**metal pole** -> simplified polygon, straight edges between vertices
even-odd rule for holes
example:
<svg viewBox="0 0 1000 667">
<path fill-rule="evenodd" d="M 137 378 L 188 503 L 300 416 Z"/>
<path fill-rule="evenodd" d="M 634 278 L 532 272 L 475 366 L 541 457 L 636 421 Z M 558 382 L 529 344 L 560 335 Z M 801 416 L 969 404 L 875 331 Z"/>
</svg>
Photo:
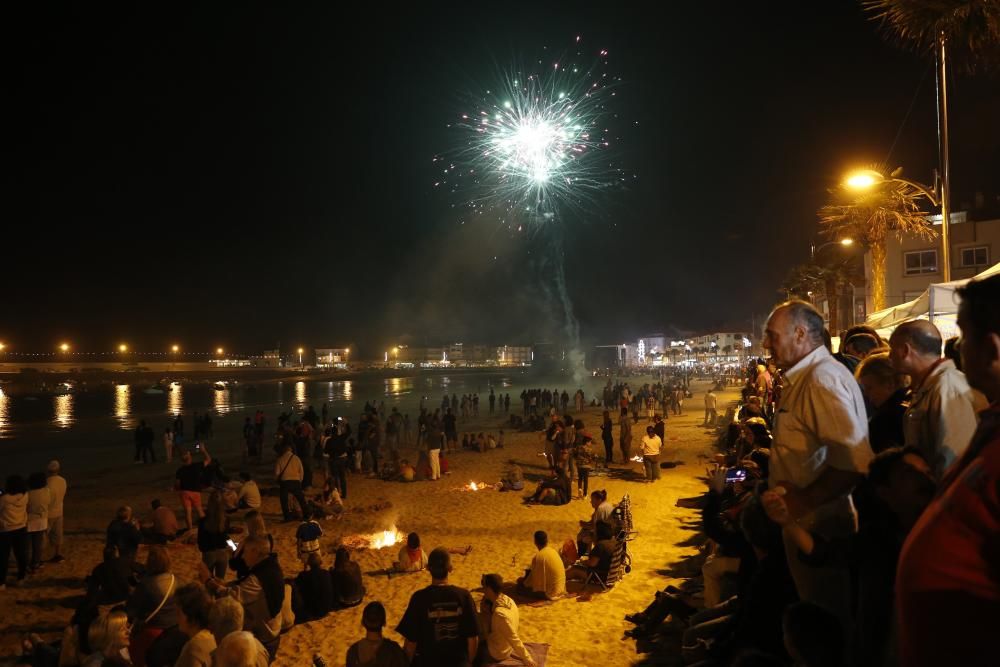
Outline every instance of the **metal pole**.
<svg viewBox="0 0 1000 667">
<path fill-rule="evenodd" d="M 942 248 L 942 272 L 943 282 L 949 282 L 951 278 L 950 243 L 949 235 L 950 213 L 949 142 L 947 108 L 946 39 L 944 31 L 941 31 L 938 37 L 938 75 L 937 79 L 938 87 L 937 95 L 938 109 L 939 156 L 941 168 L 941 196 L 940 206 L 942 218 L 941 234 Z"/>
</svg>

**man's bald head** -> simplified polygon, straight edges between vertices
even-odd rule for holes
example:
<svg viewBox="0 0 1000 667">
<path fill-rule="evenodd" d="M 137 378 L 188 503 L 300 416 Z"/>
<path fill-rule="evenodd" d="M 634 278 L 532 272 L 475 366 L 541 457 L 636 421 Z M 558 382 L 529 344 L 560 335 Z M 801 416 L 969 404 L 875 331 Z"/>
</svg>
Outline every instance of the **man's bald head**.
<svg viewBox="0 0 1000 667">
<path fill-rule="evenodd" d="M 890 338 L 890 346 L 904 344 L 908 345 L 918 354 L 935 358 L 940 358 L 942 349 L 942 337 L 937 327 L 927 320 L 920 319 L 904 323 L 898 326 Z"/>
<path fill-rule="evenodd" d="M 764 347 L 770 351 L 773 359 L 779 368 L 789 369 L 804 357 L 824 343 L 824 335 L 825 329 L 822 317 L 812 305 L 803 301 L 793 300 L 781 304 L 774 309 L 768 319 L 765 329 Z"/>
</svg>

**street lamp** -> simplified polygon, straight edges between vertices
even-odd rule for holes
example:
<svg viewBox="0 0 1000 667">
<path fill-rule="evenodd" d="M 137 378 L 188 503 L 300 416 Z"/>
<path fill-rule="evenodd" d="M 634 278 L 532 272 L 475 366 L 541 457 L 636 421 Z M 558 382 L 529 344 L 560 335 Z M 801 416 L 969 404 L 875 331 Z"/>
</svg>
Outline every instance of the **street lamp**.
<svg viewBox="0 0 1000 667">
<path fill-rule="evenodd" d="M 65 353 L 69 351 L 70 347 L 68 344 L 64 342 L 59 345 L 59 350 L 63 353 Z"/>
<path fill-rule="evenodd" d="M 302 359 L 303 351 L 304 351 L 302 347 L 300 347 L 297 349 L 299 360 L 299 365 L 301 369 L 303 366 Z"/>
<path fill-rule="evenodd" d="M 939 175 L 935 171 L 935 184 L 930 186 L 894 175 L 886 176 L 877 170 L 871 169 L 864 169 L 853 172 L 846 177 L 845 184 L 848 188 L 856 190 L 866 190 L 877 185 L 889 182 L 895 182 L 907 185 L 918 191 L 928 199 L 932 205 L 941 209 L 942 223 L 941 235 L 942 245 L 942 261 L 943 265 L 942 276 L 944 282 L 949 282 L 951 278 L 949 231 L 950 217 L 950 212 L 947 200 L 942 195 L 942 185 Z"/>
<path fill-rule="evenodd" d="M 171 346 L 171 350 L 175 355 L 179 350 L 179 346 L 175 344 Z"/>
<path fill-rule="evenodd" d="M 844 238 L 838 240 L 826 242 L 818 246 L 812 245 L 810 247 L 810 259 L 814 260 L 817 253 L 825 247 L 833 245 L 839 245 L 846 247 L 853 245 L 854 241 L 852 238 Z"/>
<path fill-rule="evenodd" d="M 222 347 L 218 347 L 216 351 L 217 355 L 221 356 L 220 357 L 224 354 L 224 350 Z"/>
<path fill-rule="evenodd" d="M 123 343 L 118 346 L 118 350 L 120 353 L 124 353 L 128 351 L 128 346 Z"/>
</svg>

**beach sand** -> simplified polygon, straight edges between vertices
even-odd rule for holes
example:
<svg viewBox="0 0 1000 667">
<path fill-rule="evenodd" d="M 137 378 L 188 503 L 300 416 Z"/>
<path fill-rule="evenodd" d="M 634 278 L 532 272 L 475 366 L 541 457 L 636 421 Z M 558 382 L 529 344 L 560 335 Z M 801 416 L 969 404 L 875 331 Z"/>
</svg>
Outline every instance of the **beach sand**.
<svg viewBox="0 0 1000 667">
<path fill-rule="evenodd" d="M 588 518 L 591 510 L 587 500 L 576 500 L 562 507 L 522 505 L 524 493 L 470 492 L 460 490 L 468 482 L 496 482 L 506 461 L 514 458 L 523 467 L 530 490 L 545 471 L 541 434 L 506 432 L 504 448 L 483 453 L 459 452 L 448 456 L 450 473 L 437 482 L 385 482 L 354 474 L 349 477 L 348 513 L 338 521 L 322 521 L 327 565 L 332 562 L 331 550 L 341 536 L 379 531 L 394 525 L 403 533 L 418 531 L 426 551 L 438 546 L 473 549 L 468 555 L 453 555 L 452 583 L 472 590 L 477 604 L 482 595 L 476 591 L 483 573 L 496 572 L 509 582 L 522 575 L 535 553 L 531 534 L 546 529 L 554 545 L 575 537 L 579 520 Z M 646 607 L 656 590 L 677 583 L 675 566 L 698 551 L 699 512 L 674 506 L 677 500 L 704 492 L 705 459 L 711 455 L 714 436 L 702 426 L 702 400 L 707 383 L 698 382 L 682 416 L 669 416 L 663 461 L 678 461 L 677 468 L 662 470 L 662 479 L 653 485 L 641 483 L 641 463 L 621 464 L 617 443 L 612 475 L 590 478 L 590 490 L 605 488 L 613 502 L 630 493 L 638 537 L 629 544 L 633 571 L 606 594 L 590 588 L 588 594 L 540 606 L 520 605 L 522 640 L 550 644 L 548 663 L 552 667 L 590 665 L 631 665 L 639 659 L 634 640 L 622 641 L 623 631 L 631 627 L 622 616 Z M 22 587 L 0 592 L 0 655 L 11 656 L 24 632 L 39 632 L 49 640 L 59 636 L 82 592 L 83 579 L 100 559 L 105 529 L 120 504 L 129 504 L 147 518 L 150 500 L 158 496 L 182 515 L 172 485 L 176 465 L 133 465 L 124 458 L 83 479 L 64 468 L 70 487 L 66 502 L 66 563 L 49 564 Z M 320 653 L 331 666 L 344 665 L 347 647 L 363 635 L 360 623 L 361 607 L 333 613 L 321 621 L 296 626 L 283 636 L 276 665 L 309 665 L 313 653 Z M 431 583 L 426 572 L 389 577 L 374 573 L 389 567 L 399 551 L 399 546 L 355 553 L 365 577 L 366 601 L 379 600 L 386 606 L 389 622 L 388 637 L 402 641 L 394 631 L 412 592 Z M 281 524 L 277 495 L 266 495 L 263 508 L 286 576 L 294 576 L 301 567 L 295 556 L 294 523 Z M 200 554 L 194 545 L 171 545 L 174 572 L 183 579 L 194 579 Z M 238 443 L 212 442 L 211 451 L 222 459 L 231 475 L 238 469 Z M 459 427 L 461 431 L 497 430 L 504 418 L 483 416 Z M 600 408 L 587 408 L 581 417 L 599 442 Z M 260 484 L 270 486 L 268 464 L 258 469 Z M 368 512 L 364 508 L 388 500 L 392 509 Z M 720 413 L 736 392 L 720 394 Z M 416 453 L 404 451 L 403 456 L 415 463 Z M 273 462 L 273 454 L 266 446 L 265 462 Z M 637 449 L 638 433 L 633 427 L 633 450 Z M 643 380 L 631 378 L 633 388 Z"/>
</svg>

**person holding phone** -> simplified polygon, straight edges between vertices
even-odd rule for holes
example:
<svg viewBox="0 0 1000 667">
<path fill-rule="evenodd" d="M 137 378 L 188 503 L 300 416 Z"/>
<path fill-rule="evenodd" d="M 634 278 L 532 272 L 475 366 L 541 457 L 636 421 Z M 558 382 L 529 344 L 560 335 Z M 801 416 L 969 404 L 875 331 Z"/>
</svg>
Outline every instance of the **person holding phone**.
<svg viewBox="0 0 1000 667">
<path fill-rule="evenodd" d="M 221 578 L 225 576 L 229 560 L 235 551 L 235 545 L 229 537 L 229 523 L 225 510 L 224 501 L 220 490 L 213 490 L 209 498 L 207 511 L 204 517 L 199 520 L 197 542 L 202 555 L 202 560 L 215 577 Z"/>
</svg>

